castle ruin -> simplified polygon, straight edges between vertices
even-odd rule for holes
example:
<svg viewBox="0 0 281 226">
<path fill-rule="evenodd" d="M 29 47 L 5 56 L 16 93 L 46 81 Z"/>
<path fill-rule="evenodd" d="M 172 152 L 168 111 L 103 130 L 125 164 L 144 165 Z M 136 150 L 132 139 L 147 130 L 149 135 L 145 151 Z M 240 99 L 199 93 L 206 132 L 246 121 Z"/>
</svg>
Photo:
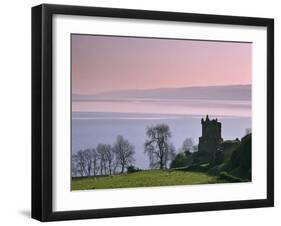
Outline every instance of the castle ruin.
<svg viewBox="0 0 281 226">
<path fill-rule="evenodd" d="M 203 118 L 201 119 L 202 129 L 202 135 L 199 139 L 198 151 L 202 153 L 206 153 L 211 159 L 211 163 L 216 157 L 217 152 L 221 150 L 221 145 L 223 141 L 222 137 L 221 136 L 221 123 L 216 119 L 214 119 L 210 120 L 208 115 L 207 115 L 205 121 Z"/>
</svg>

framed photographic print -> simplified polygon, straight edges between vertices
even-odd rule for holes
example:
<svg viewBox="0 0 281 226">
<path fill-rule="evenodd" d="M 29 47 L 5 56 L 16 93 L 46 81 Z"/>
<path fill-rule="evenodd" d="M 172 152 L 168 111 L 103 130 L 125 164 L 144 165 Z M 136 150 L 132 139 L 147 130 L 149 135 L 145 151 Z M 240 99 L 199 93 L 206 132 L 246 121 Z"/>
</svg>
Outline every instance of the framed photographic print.
<svg viewBox="0 0 281 226">
<path fill-rule="evenodd" d="M 260 207 L 274 206 L 274 70 L 274 19 L 139 10 L 56 5 L 43 5 L 32 7 L 32 217 L 41 221 L 46 221 L 127 216 Z"/>
</svg>

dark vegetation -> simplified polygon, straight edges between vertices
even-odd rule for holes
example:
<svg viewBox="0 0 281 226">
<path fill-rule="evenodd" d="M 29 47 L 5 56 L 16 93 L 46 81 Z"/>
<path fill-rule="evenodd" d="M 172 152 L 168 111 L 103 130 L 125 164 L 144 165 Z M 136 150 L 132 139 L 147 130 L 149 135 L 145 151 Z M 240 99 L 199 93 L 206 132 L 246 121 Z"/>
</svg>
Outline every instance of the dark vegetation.
<svg viewBox="0 0 281 226">
<path fill-rule="evenodd" d="M 209 158 L 211 158 L 209 153 L 205 152 L 182 152 L 176 155 L 175 159 L 171 163 L 171 168 L 176 168 L 187 171 L 192 171 L 205 172 L 211 175 L 217 176 L 224 180 L 231 182 L 251 181 L 251 134 L 247 134 L 241 141 L 237 140 L 231 141 L 226 141 L 222 143 L 222 150 L 220 150 L 216 153 L 216 157 L 214 162 L 208 161 Z"/>
</svg>

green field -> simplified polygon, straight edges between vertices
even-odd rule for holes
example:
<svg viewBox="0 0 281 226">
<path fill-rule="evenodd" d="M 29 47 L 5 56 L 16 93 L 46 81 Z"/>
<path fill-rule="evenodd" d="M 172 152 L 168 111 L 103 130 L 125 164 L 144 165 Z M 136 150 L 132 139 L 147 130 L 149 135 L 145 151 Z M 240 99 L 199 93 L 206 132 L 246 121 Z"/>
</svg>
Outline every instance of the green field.
<svg viewBox="0 0 281 226">
<path fill-rule="evenodd" d="M 221 182 L 215 176 L 211 176 L 204 173 L 198 172 L 185 172 L 181 171 L 153 170 L 147 170 L 128 174 L 124 174 L 109 176 L 105 176 L 77 178 L 72 178 L 72 190 L 98 189 L 117 188 L 143 187 L 162 186 L 181 185 L 202 184 L 213 183 L 217 183 Z"/>
</svg>

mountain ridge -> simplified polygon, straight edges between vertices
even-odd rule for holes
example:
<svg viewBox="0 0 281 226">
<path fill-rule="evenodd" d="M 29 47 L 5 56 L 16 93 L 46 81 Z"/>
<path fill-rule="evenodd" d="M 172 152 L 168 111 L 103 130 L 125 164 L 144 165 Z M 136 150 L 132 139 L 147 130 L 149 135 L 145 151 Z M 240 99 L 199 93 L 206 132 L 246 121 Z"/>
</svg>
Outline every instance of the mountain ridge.
<svg viewBox="0 0 281 226">
<path fill-rule="evenodd" d="M 137 89 L 121 90 L 104 92 L 92 95 L 72 94 L 73 101 L 86 101 L 108 99 L 122 99 L 131 98 L 140 99 L 144 98 L 151 99 L 206 99 L 210 100 L 214 99 L 219 100 L 251 100 L 251 85 L 228 85 L 224 86 L 196 86 L 190 87 L 168 88 L 144 89 Z"/>
</svg>

